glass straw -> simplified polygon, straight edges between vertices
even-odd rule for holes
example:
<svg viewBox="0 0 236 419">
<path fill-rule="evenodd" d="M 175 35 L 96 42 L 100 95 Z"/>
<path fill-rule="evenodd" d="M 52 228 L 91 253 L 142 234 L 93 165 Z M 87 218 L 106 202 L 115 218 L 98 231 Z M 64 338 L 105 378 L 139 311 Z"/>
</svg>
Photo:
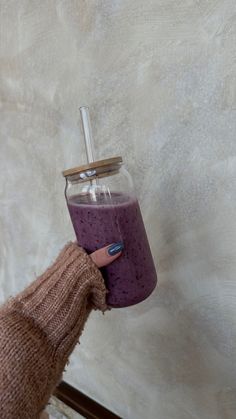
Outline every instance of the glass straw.
<svg viewBox="0 0 236 419">
<path fill-rule="evenodd" d="M 90 118 L 89 112 L 89 108 L 86 106 L 82 106 L 81 108 L 80 106 L 80 111 L 82 122 L 84 137 L 85 145 L 86 149 L 87 161 L 89 163 L 95 162 L 94 143 L 92 133 Z M 96 195 L 95 190 L 93 187 L 95 184 L 95 189 L 97 185 L 98 187 L 98 180 L 96 177 L 95 180 L 90 180 L 90 186 L 92 187 L 90 192 L 94 201 L 96 201 Z"/>
<path fill-rule="evenodd" d="M 81 106 L 83 107 L 80 107 L 80 111 L 82 122 L 84 137 L 86 150 L 87 160 L 88 163 L 91 163 L 95 161 L 94 152 L 94 144 L 92 134 L 90 118 L 89 113 L 89 108 L 85 106 Z"/>
</svg>

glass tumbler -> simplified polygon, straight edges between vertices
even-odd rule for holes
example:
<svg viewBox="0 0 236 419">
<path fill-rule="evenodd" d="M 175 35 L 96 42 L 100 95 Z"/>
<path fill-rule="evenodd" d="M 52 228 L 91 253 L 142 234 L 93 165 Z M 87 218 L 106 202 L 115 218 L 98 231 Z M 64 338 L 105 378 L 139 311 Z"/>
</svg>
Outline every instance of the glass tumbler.
<svg viewBox="0 0 236 419">
<path fill-rule="evenodd" d="M 108 290 L 107 299 L 108 306 L 117 308 L 130 306 L 145 300 L 153 291 L 157 282 L 157 276 L 141 213 L 138 201 L 134 192 L 131 176 L 125 168 L 121 156 L 108 159 L 97 161 L 78 167 L 66 170 L 62 173 L 66 180 L 65 194 L 68 208 L 78 243 L 89 253 L 109 244 L 121 242 L 125 245 L 121 256 L 109 265 L 101 269 Z"/>
</svg>

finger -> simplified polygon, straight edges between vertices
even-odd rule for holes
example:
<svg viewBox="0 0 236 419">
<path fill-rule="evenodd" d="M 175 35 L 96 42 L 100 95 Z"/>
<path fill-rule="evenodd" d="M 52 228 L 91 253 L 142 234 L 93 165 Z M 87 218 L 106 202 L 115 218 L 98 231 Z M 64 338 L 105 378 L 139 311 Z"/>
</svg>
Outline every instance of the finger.
<svg viewBox="0 0 236 419">
<path fill-rule="evenodd" d="M 108 265 L 120 256 L 124 247 L 124 246 L 122 242 L 118 242 L 100 249 L 90 254 L 90 256 L 94 262 L 99 268 Z"/>
</svg>

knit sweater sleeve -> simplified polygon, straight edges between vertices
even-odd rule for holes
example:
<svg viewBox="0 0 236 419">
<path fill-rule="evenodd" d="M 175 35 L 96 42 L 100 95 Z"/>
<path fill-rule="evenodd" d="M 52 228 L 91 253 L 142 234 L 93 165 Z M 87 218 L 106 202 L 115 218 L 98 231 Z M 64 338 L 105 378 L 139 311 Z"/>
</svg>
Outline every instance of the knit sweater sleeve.
<svg viewBox="0 0 236 419">
<path fill-rule="evenodd" d="M 106 307 L 105 299 L 106 289 L 100 272 L 87 254 L 75 244 L 70 243 L 62 250 L 54 264 L 21 293 L 7 302 L 0 310 L 0 417 L 7 419 L 37 419 L 60 380 L 69 356 L 77 343 L 89 314 L 94 307 L 105 311 Z"/>
</svg>

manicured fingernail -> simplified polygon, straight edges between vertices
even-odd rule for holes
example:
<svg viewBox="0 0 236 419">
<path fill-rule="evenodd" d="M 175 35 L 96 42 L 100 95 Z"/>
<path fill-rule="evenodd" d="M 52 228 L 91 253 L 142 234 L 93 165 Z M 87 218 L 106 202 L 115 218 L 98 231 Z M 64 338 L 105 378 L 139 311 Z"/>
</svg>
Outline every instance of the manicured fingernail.
<svg viewBox="0 0 236 419">
<path fill-rule="evenodd" d="M 120 252 L 124 249 L 124 246 L 122 242 L 120 242 L 118 243 L 112 244 L 112 245 L 108 247 L 108 254 L 111 256 L 113 256 Z"/>
</svg>

